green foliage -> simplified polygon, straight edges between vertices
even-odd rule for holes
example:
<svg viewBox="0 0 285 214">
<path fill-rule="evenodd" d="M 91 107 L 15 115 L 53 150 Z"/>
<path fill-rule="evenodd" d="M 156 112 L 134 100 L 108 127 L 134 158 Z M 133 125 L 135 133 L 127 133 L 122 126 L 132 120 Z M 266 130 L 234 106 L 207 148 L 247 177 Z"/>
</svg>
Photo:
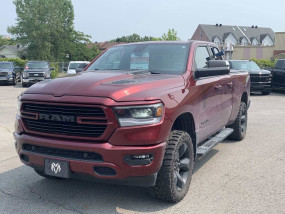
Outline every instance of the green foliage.
<svg viewBox="0 0 285 214">
<path fill-rule="evenodd" d="M 167 35 L 165 32 L 162 36 L 162 40 L 165 41 L 180 41 L 180 39 L 177 35 L 177 31 L 176 31 L 172 28 L 173 29 L 169 29 Z"/>
<path fill-rule="evenodd" d="M 50 62 L 50 68 L 54 68 L 55 69 L 51 71 L 51 78 L 53 79 L 58 77 L 60 70 L 59 64 L 55 62 Z"/>
<path fill-rule="evenodd" d="M 259 67 L 264 68 L 274 67 L 274 66 L 276 62 L 276 60 L 264 59 L 253 59 L 255 58 L 251 59 L 253 61 L 257 63 Z"/>
<path fill-rule="evenodd" d="M 71 0 L 13 0 L 16 7 L 17 18 L 17 22 L 15 26 L 8 27 L 8 32 L 15 35 L 17 42 L 27 47 L 27 58 L 37 60 L 44 60 L 55 61 L 66 60 L 66 54 L 74 55 L 77 46 L 81 46 L 82 43 L 89 42 L 89 37 L 80 32 L 74 30 L 74 9 Z"/>
<path fill-rule="evenodd" d="M 14 62 L 16 66 L 18 66 L 22 68 L 24 67 L 27 61 L 28 60 L 24 60 L 17 58 L 0 58 L 0 61 L 5 61 Z"/>
<path fill-rule="evenodd" d="M 93 45 L 90 45 L 90 47 L 87 46 L 87 44 L 81 43 L 76 43 L 78 44 L 74 44 L 72 48 L 71 48 L 69 53 L 68 54 L 69 57 L 67 58 L 71 61 L 90 61 L 94 59 L 94 58 L 100 54 L 100 51 L 97 46 Z"/>
<path fill-rule="evenodd" d="M 161 40 L 160 38 L 156 38 L 151 36 L 147 36 L 141 37 L 140 35 L 133 33 L 133 34 L 128 36 L 124 36 L 114 39 L 116 40 L 110 40 L 113 42 L 118 42 L 129 43 L 134 42 L 151 41 L 156 41 Z"/>
<path fill-rule="evenodd" d="M 2 47 L 4 45 L 15 45 L 15 40 L 13 39 L 9 39 L 3 38 L 1 35 L 0 37 L 0 47 Z"/>
</svg>

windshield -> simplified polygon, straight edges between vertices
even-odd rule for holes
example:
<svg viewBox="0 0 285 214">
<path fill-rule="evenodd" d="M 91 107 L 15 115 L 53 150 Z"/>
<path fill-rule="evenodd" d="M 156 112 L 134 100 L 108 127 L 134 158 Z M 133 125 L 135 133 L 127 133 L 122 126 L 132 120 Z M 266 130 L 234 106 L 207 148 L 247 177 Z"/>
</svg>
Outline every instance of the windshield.
<svg viewBox="0 0 285 214">
<path fill-rule="evenodd" d="M 260 70 L 259 66 L 254 62 L 252 61 L 230 61 L 230 65 L 232 69 L 241 70 Z"/>
<path fill-rule="evenodd" d="M 27 69 L 28 68 L 33 68 L 31 69 L 36 68 L 48 68 L 49 66 L 47 62 L 30 62 L 26 64 Z"/>
<path fill-rule="evenodd" d="M 0 63 L 0 69 L 13 69 L 13 64 L 11 63 Z"/>
<path fill-rule="evenodd" d="M 83 63 L 70 63 L 69 65 L 69 69 L 74 69 L 78 68 L 79 65 Z"/>
<path fill-rule="evenodd" d="M 111 48 L 107 51 L 94 62 L 88 69 L 89 71 L 92 70 L 147 70 L 152 73 L 173 74 L 181 74 L 185 72 L 186 68 L 187 59 L 189 50 L 189 44 L 155 44 L 147 43 L 145 44 L 139 44 L 125 45 Z"/>
</svg>

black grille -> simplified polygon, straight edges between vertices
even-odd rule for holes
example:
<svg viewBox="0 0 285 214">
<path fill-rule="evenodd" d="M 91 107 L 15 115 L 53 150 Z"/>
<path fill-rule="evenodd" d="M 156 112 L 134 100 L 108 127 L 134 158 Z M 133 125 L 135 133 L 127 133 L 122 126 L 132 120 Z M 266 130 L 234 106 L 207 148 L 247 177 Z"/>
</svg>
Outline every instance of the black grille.
<svg viewBox="0 0 285 214">
<path fill-rule="evenodd" d="M 40 154 L 58 157 L 64 158 L 68 158 L 80 160 L 96 161 L 99 162 L 103 161 L 103 159 L 101 155 L 97 153 L 92 152 L 88 152 L 71 150 L 62 149 L 47 147 L 39 146 L 28 144 L 24 144 L 23 146 L 23 150 L 26 151 L 35 153 Z"/>
<path fill-rule="evenodd" d="M 105 117 L 105 113 L 104 112 L 101 108 L 96 107 L 92 107 L 72 106 L 65 106 L 53 105 L 41 104 L 27 103 L 23 103 L 23 105 L 22 109 L 27 112 L 37 113 L 56 114 L 60 114 L 77 116 L 86 117 Z"/>
<path fill-rule="evenodd" d="M 44 73 L 28 73 L 29 75 L 29 77 L 44 77 Z"/>
<path fill-rule="evenodd" d="M 8 72 L 0 72 L 0 76 L 3 77 L 7 76 L 8 74 Z"/>
<path fill-rule="evenodd" d="M 27 112 L 45 114 L 51 115 L 52 114 L 76 117 L 93 117 L 100 118 L 103 124 L 81 124 L 74 122 L 69 122 L 46 120 L 40 120 L 24 118 L 23 119 L 25 125 L 29 130 L 38 132 L 55 134 L 71 136 L 90 137 L 98 138 L 102 135 L 107 127 L 106 122 L 106 117 L 104 112 L 101 108 L 95 107 L 68 106 L 49 105 L 41 104 L 23 103 L 22 111 Z"/>
<path fill-rule="evenodd" d="M 252 82 L 270 82 L 271 80 L 271 75 L 269 74 L 250 74 L 251 83 Z"/>
</svg>

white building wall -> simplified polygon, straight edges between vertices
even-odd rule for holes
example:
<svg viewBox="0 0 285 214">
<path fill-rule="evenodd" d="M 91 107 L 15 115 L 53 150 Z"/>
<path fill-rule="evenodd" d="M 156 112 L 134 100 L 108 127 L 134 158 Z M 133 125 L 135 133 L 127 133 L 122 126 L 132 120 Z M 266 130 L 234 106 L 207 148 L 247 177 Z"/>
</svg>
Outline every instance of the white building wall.
<svg viewBox="0 0 285 214">
<path fill-rule="evenodd" d="M 273 42 L 271 38 L 267 35 L 262 41 L 262 45 L 265 46 L 272 46 L 273 44 Z"/>
<path fill-rule="evenodd" d="M 225 42 L 227 49 L 228 50 L 232 50 L 234 45 L 235 47 L 237 43 L 237 42 L 236 38 L 231 34 L 230 33 L 226 39 L 225 38 Z"/>
<path fill-rule="evenodd" d="M 4 48 L 0 50 L 0 55 L 2 55 L 6 57 L 7 58 L 18 58 L 18 55 L 13 52 L 9 49 L 5 47 Z"/>
</svg>

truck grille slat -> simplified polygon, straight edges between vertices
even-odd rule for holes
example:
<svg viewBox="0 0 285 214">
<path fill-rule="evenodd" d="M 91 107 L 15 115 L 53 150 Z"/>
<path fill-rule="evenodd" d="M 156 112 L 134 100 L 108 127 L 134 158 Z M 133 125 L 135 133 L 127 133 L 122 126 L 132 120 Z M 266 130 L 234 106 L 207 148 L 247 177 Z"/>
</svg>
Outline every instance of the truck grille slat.
<svg viewBox="0 0 285 214">
<path fill-rule="evenodd" d="M 81 160 L 85 160 L 101 162 L 103 159 L 101 155 L 97 153 L 93 152 L 88 152 L 71 150 L 61 149 L 48 147 L 38 146 L 30 144 L 24 144 L 23 146 L 23 150 L 26 151 L 35 153 L 40 154 L 54 156 L 56 157 L 69 158 Z"/>
<path fill-rule="evenodd" d="M 54 133 L 70 133 L 68 132 L 72 131 L 74 135 L 80 135 L 83 131 L 85 134 L 96 135 L 100 135 L 104 132 L 105 128 L 99 129 L 87 130 L 83 129 L 79 129 L 73 128 L 74 129 L 64 128 L 59 126 L 55 127 L 52 128 L 47 125 L 45 126 L 41 125 L 37 125 L 30 123 L 27 122 L 28 126 L 33 129 L 37 129 L 42 131 L 44 132 L 48 131 Z"/>
<path fill-rule="evenodd" d="M 269 74 L 250 74 L 250 78 L 251 82 L 269 82 L 271 81 L 271 77 L 273 77 Z"/>
<path fill-rule="evenodd" d="M 23 117 L 23 121 L 28 130 L 40 133 L 48 133 L 52 134 L 63 135 L 66 137 L 76 136 L 81 137 L 88 137 L 97 138 L 101 136 L 105 131 L 107 127 L 107 120 L 106 116 L 104 112 L 101 108 L 97 107 L 66 105 L 41 104 L 33 103 L 23 103 L 22 108 L 23 115 L 25 115 L 25 112 L 30 113 L 39 114 L 54 115 L 58 115 L 71 116 L 75 118 L 72 122 L 64 121 L 60 121 L 48 120 L 36 118 L 27 118 Z M 87 121 L 89 117 L 93 119 L 97 117 L 100 124 L 87 124 L 77 123 L 77 117 L 86 117 Z"/>
<path fill-rule="evenodd" d="M 25 103 L 27 104 L 23 104 L 23 110 L 28 112 L 45 113 L 43 112 L 47 113 L 47 112 L 51 114 L 53 113 L 57 113 L 69 114 L 73 115 L 80 114 L 80 116 L 88 116 L 105 117 L 104 111 L 101 109 L 97 107 L 91 108 L 93 107 L 84 107 L 64 106 L 47 105 L 39 104 L 31 104 Z"/>
</svg>

